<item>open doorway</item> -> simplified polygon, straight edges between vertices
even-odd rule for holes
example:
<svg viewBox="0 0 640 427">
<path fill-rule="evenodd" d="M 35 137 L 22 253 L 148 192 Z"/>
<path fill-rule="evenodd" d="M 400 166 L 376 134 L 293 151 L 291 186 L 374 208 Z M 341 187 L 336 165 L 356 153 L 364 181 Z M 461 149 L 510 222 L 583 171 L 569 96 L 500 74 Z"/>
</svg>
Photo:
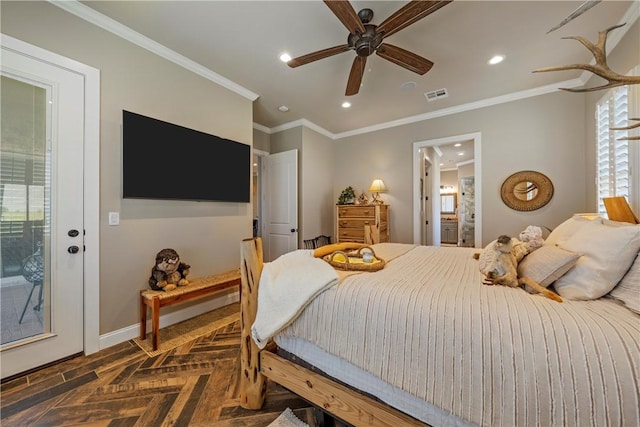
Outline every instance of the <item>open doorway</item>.
<svg viewBox="0 0 640 427">
<path fill-rule="evenodd" d="M 263 211 L 263 188 L 264 186 L 262 180 L 263 177 L 261 171 L 262 169 L 263 157 L 268 155 L 269 153 L 256 149 L 252 149 L 252 174 L 253 188 L 252 193 L 253 225 L 253 237 L 262 237 L 263 223 L 264 216 Z"/>
<path fill-rule="evenodd" d="M 481 139 L 480 132 L 449 137 L 415 142 L 413 146 L 414 230 L 414 244 L 439 246 L 444 245 L 482 247 L 481 226 L 481 184 L 480 175 Z"/>
</svg>

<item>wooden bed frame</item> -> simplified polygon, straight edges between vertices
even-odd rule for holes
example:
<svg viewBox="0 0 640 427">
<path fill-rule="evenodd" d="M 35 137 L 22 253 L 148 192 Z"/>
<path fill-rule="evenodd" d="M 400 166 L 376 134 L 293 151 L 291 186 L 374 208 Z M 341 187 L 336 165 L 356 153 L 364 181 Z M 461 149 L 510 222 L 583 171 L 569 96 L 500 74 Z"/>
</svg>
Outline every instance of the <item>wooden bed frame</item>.
<svg viewBox="0 0 640 427">
<path fill-rule="evenodd" d="M 425 426 L 425 424 L 387 405 L 303 367 L 281 357 L 269 350 L 269 346 L 261 351 L 251 337 L 251 327 L 255 320 L 257 309 L 257 301 L 259 281 L 263 266 L 263 257 L 262 240 L 258 238 L 244 239 L 241 245 L 241 365 L 240 396 L 241 406 L 246 409 L 261 409 L 265 399 L 267 379 L 274 381 L 327 412 L 344 421 L 357 426 Z"/>
</svg>

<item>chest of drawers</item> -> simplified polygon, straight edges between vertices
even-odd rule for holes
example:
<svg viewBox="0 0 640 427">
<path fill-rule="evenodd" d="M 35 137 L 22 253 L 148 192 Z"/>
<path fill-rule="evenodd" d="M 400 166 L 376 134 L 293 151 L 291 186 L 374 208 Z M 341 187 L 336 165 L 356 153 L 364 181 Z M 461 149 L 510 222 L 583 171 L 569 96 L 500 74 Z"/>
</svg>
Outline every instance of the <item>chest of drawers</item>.
<svg viewBox="0 0 640 427">
<path fill-rule="evenodd" d="M 389 205 L 338 205 L 336 208 L 336 221 L 337 227 L 336 234 L 338 242 L 356 242 L 370 244 L 389 241 L 389 231 L 388 227 L 389 215 Z"/>
</svg>

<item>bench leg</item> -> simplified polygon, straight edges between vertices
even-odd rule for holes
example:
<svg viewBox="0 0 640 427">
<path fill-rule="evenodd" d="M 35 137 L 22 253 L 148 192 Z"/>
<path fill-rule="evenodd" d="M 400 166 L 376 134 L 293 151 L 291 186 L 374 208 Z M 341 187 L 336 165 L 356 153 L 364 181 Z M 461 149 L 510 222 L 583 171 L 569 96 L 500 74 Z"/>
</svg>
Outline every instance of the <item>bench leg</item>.
<svg viewBox="0 0 640 427">
<path fill-rule="evenodd" d="M 147 307 L 144 300 L 144 298 L 141 294 L 140 299 L 140 340 L 145 340 L 146 338 L 146 332 L 147 312 Z"/>
<path fill-rule="evenodd" d="M 153 349 L 154 351 L 158 349 L 159 335 L 159 323 L 160 301 L 158 297 L 153 298 L 152 316 L 153 338 Z"/>
</svg>

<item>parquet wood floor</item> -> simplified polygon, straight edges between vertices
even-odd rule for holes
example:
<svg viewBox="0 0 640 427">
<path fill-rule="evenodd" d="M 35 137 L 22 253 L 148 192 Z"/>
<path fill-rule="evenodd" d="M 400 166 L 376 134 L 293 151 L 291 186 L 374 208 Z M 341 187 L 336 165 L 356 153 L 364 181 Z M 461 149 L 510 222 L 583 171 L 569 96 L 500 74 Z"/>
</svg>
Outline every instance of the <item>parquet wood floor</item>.
<svg viewBox="0 0 640 427">
<path fill-rule="evenodd" d="M 305 401 L 279 386 L 270 383 L 264 408 L 259 411 L 249 411 L 239 407 L 238 390 L 240 324 L 236 322 L 161 355 L 151 358 L 131 340 L 90 355 L 78 357 L 43 369 L 2 384 L 0 395 L 0 426 L 90 426 L 129 427 L 184 426 L 255 427 L 266 426 L 288 407 L 301 419 L 312 426 L 319 426 L 323 422 L 315 420 L 313 408 Z"/>
</svg>

